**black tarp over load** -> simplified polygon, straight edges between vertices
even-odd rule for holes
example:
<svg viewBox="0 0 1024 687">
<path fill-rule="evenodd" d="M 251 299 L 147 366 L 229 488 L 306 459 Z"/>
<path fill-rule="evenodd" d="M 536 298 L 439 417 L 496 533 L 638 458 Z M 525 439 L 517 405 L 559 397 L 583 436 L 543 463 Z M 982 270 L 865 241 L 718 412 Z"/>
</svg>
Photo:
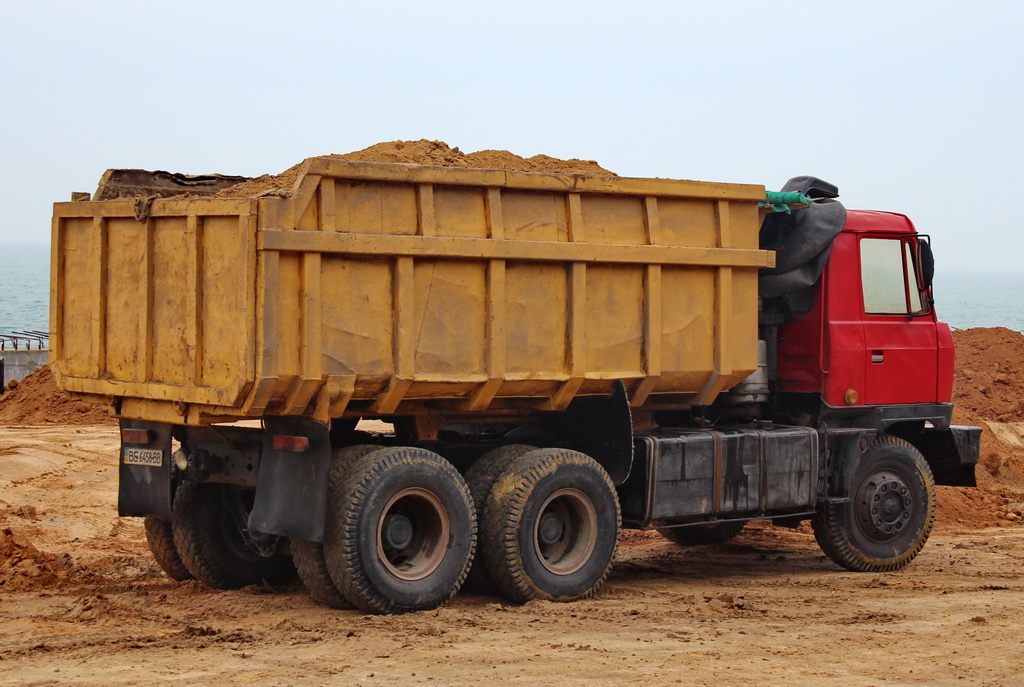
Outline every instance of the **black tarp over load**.
<svg viewBox="0 0 1024 687">
<path fill-rule="evenodd" d="M 777 301 L 765 309 L 783 311 L 789 316 L 808 310 L 810 306 L 811 288 L 820 277 L 828 258 L 833 241 L 845 224 L 846 211 L 843 205 L 835 199 L 839 195 L 837 187 L 816 177 L 800 176 L 791 179 L 780 189 L 785 192 L 800 192 L 815 200 L 808 208 L 791 213 L 773 213 L 766 216 L 760 231 L 760 248 L 776 251 L 776 267 L 760 269 L 759 294 L 764 301 Z"/>
</svg>

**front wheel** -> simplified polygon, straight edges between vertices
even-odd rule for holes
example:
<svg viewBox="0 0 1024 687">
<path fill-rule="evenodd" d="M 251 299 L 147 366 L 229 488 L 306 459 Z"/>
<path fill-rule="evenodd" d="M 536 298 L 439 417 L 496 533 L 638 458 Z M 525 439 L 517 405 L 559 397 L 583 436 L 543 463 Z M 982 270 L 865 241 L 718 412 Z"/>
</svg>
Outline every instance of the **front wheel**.
<svg viewBox="0 0 1024 687">
<path fill-rule="evenodd" d="M 484 560 L 492 580 L 502 593 L 513 601 L 524 602 L 534 599 L 571 601 L 592 596 L 604 582 L 616 550 L 621 519 L 618 501 L 613 485 L 605 470 L 586 454 L 564 449 L 538 449 L 515 459 L 494 485 L 485 505 L 481 533 Z"/>
<path fill-rule="evenodd" d="M 826 505 L 812 520 L 815 537 L 824 553 L 836 563 L 852 571 L 877 572 L 898 570 L 911 562 L 924 546 L 935 520 L 936 500 L 934 478 L 922 454 L 908 442 L 891 436 L 881 436 L 875 440 L 859 458 L 850 475 L 847 487 L 850 500 L 846 503 Z"/>
</svg>

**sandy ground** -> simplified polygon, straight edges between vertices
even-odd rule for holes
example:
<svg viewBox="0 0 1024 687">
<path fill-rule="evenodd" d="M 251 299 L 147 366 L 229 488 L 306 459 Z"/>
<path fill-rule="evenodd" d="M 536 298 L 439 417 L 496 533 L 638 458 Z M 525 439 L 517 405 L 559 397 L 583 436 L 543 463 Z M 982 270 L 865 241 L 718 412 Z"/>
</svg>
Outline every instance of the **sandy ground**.
<svg viewBox="0 0 1024 687">
<path fill-rule="evenodd" d="M 608 684 L 769 685 L 1024 684 L 1024 527 L 1006 521 L 1002 527 L 970 528 L 943 520 L 919 558 L 902 572 L 879 575 L 844 572 L 822 556 L 809 533 L 755 523 L 730 544 L 682 549 L 652 533 L 625 533 L 609 584 L 597 599 L 573 604 L 538 602 L 512 607 L 496 597 L 461 594 L 445 609 L 403 616 L 380 617 L 316 607 L 298 584 L 284 589 L 249 588 L 231 592 L 213 592 L 194 582 L 177 584 L 164 577 L 148 554 L 140 520 L 116 517 L 117 430 L 110 426 L 0 427 L 0 535 L 7 554 L 0 594 L 0 685 L 131 685 L 160 684 L 349 685 L 527 683 L 549 685 Z"/>
</svg>

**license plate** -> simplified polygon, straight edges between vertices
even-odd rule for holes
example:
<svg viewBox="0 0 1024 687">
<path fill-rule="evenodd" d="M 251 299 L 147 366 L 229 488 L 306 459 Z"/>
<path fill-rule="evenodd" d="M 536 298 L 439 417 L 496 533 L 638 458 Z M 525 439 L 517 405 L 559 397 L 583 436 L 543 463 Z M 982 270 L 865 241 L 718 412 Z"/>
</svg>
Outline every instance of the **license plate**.
<svg viewBox="0 0 1024 687">
<path fill-rule="evenodd" d="M 155 467 L 161 467 L 163 463 L 163 451 L 152 449 L 130 448 L 123 448 L 123 463 L 127 465 L 131 465 Z"/>
</svg>

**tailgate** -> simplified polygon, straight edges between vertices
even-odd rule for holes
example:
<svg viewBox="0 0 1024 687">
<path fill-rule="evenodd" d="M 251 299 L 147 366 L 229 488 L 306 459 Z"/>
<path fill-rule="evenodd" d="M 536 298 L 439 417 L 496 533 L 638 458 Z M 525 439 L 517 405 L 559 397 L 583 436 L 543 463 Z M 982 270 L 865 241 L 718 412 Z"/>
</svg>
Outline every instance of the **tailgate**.
<svg viewBox="0 0 1024 687">
<path fill-rule="evenodd" d="M 251 199 L 174 199 L 151 201 L 72 202 L 55 204 L 52 233 L 51 298 L 52 362 L 62 388 L 84 394 L 228 407 L 238 406 L 254 378 L 256 271 L 255 236 L 257 200 Z"/>
</svg>

